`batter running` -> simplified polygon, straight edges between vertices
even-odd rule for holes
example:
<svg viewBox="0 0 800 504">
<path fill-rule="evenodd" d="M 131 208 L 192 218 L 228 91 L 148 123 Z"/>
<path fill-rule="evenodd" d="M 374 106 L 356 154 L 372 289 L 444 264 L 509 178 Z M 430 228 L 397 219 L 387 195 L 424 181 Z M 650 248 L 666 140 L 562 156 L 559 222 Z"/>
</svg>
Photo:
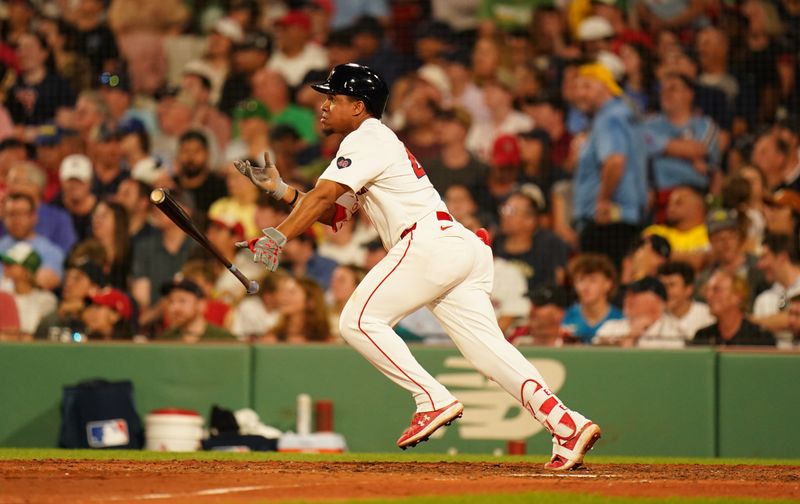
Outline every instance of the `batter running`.
<svg viewBox="0 0 800 504">
<path fill-rule="evenodd" d="M 497 324 L 490 297 L 493 279 L 492 251 L 483 240 L 454 220 L 421 166 L 390 129 L 380 122 L 389 94 L 385 82 L 369 68 L 353 64 L 335 66 L 326 81 L 311 88 L 328 96 L 321 107 L 323 131 L 327 134 L 345 134 L 337 155 L 307 194 L 285 184 L 268 158 L 264 170 L 239 161 L 236 167 L 257 186 L 294 207 L 290 215 L 276 228 L 263 229 L 264 236 L 236 244 L 253 250 L 255 260 L 276 271 L 283 246 L 318 221 L 337 229 L 360 208 L 368 214 L 389 254 L 368 273 L 345 306 L 339 322 L 342 337 L 391 380 L 412 393 L 417 405 L 409 428 L 399 438 L 396 445 L 403 449 L 416 445 L 463 414 L 463 405 L 419 364 L 401 338 L 391 329 L 399 320 L 423 306 L 428 306 L 462 353 L 477 369 L 512 395 L 553 435 L 553 455 L 544 468 L 561 471 L 576 468 L 601 434 L 601 428 L 577 412 L 569 409 L 549 390 L 538 370 L 504 337 Z"/>
</svg>

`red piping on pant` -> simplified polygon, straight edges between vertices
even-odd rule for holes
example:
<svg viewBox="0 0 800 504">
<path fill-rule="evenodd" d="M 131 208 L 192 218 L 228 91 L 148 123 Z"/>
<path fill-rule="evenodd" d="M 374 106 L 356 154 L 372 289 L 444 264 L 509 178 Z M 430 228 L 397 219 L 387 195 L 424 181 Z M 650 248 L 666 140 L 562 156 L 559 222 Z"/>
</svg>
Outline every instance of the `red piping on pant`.
<svg viewBox="0 0 800 504">
<path fill-rule="evenodd" d="M 358 328 L 364 335 L 380 352 L 390 363 L 394 366 L 409 380 L 420 388 L 428 397 L 431 404 L 432 410 L 436 410 L 434 403 L 431 396 L 427 390 L 414 380 L 399 366 L 389 357 L 361 327 L 361 320 L 368 303 L 380 287 L 400 265 L 407 254 L 414 236 L 412 235 L 405 250 L 403 255 L 395 266 L 374 289 L 364 304 L 358 319 Z"/>
</svg>

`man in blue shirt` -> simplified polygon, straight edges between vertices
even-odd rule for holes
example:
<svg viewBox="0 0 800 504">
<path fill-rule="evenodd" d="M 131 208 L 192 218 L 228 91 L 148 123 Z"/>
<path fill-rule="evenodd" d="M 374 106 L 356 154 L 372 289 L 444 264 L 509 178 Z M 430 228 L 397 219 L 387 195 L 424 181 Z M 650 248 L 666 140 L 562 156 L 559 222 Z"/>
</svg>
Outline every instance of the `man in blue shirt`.
<svg viewBox="0 0 800 504">
<path fill-rule="evenodd" d="M 10 193 L 3 202 L 3 221 L 8 234 L 0 239 L 0 253 L 7 251 L 20 242 L 28 242 L 42 259 L 42 264 L 36 273 L 35 281 L 38 286 L 50 291 L 60 285 L 63 274 L 64 253 L 50 241 L 34 231 L 36 220 L 36 207 L 34 199 L 27 194 L 17 193 Z M 0 277 L 4 274 L 0 265 Z"/>
<path fill-rule="evenodd" d="M 661 82 L 660 99 L 662 112 L 647 121 L 644 126 L 645 143 L 652 162 L 654 184 L 658 192 L 657 201 L 657 212 L 663 211 L 672 189 L 677 186 L 687 185 L 707 189 L 720 175 L 719 129 L 711 118 L 694 113 L 694 83 L 686 76 L 676 73 L 666 74 Z"/>
<path fill-rule="evenodd" d="M 641 127 L 630 106 L 621 99 L 622 91 L 608 68 L 598 63 L 581 66 L 577 85 L 576 106 L 593 116 L 590 132 L 580 152 L 574 182 L 574 212 L 581 250 L 585 252 L 607 253 L 618 266 L 634 240 L 643 221 L 647 196 L 646 165 L 646 155 Z"/>
</svg>

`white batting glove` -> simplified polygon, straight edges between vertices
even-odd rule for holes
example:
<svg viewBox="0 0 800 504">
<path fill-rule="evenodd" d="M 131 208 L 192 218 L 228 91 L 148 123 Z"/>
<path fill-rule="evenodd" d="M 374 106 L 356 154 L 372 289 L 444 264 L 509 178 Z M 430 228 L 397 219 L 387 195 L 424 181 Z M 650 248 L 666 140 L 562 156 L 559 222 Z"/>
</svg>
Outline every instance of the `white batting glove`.
<svg viewBox="0 0 800 504">
<path fill-rule="evenodd" d="M 266 151 L 264 154 L 265 167 L 254 166 L 247 160 L 238 160 L 234 161 L 234 165 L 241 174 L 249 178 L 253 184 L 268 193 L 276 199 L 280 200 L 288 189 L 288 185 L 281 178 L 279 172 Z"/>
<path fill-rule="evenodd" d="M 287 237 L 275 228 L 266 228 L 262 230 L 265 236 L 235 243 L 236 248 L 247 248 L 254 253 L 253 262 L 262 262 L 269 271 L 274 272 L 278 268 L 280 254 L 287 241 Z"/>
</svg>

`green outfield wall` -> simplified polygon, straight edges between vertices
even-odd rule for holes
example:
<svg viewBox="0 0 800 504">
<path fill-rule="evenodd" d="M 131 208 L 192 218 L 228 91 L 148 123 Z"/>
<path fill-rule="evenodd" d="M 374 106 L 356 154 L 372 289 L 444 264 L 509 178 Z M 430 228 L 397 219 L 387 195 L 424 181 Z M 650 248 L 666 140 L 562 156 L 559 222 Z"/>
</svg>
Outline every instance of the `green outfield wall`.
<svg viewBox="0 0 800 504">
<path fill-rule="evenodd" d="M 179 345 L 0 343 L 0 446 L 55 446 L 60 418 L 58 409 L 62 387 L 90 378 L 129 379 L 134 383 L 136 406 L 142 416 L 154 408 L 173 406 L 194 409 L 207 416 L 213 403 L 232 409 L 250 406 L 258 412 L 264 422 L 284 430 L 294 429 L 296 396 L 301 393 L 334 401 L 336 430 L 345 435 L 351 451 L 393 451 L 396 438 L 407 425 L 414 408 L 411 397 L 382 376 L 349 347 L 313 345 Z M 528 348 L 522 350 L 564 401 L 601 423 L 605 434 L 597 450 L 609 455 L 780 457 L 800 457 L 800 393 L 800 353 L 719 353 L 710 349 L 655 351 L 602 348 Z M 420 362 L 466 405 L 464 418 L 415 450 L 430 452 L 488 453 L 505 447 L 508 440 L 526 439 L 529 453 L 549 453 L 550 438 L 511 397 L 473 369 L 455 349 L 418 346 L 411 349 Z"/>
</svg>

